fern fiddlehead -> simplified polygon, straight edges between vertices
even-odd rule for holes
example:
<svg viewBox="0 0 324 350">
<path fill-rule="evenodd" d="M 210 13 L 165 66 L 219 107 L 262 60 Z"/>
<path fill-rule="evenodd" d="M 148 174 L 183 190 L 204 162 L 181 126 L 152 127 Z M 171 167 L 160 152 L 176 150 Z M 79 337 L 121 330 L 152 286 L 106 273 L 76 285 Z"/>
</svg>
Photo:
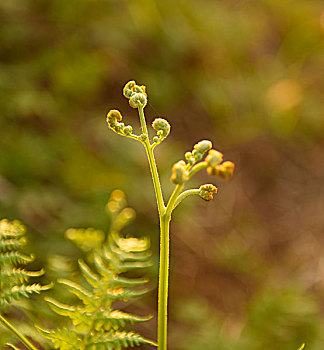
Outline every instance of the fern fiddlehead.
<svg viewBox="0 0 324 350">
<path fill-rule="evenodd" d="M 210 184 L 203 185 L 198 189 L 183 190 L 185 183 L 194 175 L 199 171 L 207 168 L 208 175 L 217 175 L 225 179 L 230 178 L 234 170 L 234 164 L 229 161 L 222 163 L 223 158 L 221 153 L 212 149 L 212 143 L 208 140 L 202 140 L 196 144 L 191 152 L 186 152 L 185 156 L 185 160 L 181 160 L 172 166 L 172 171 L 171 180 L 176 186 L 166 205 L 164 201 L 158 172 L 153 152 L 154 148 L 162 142 L 170 133 L 170 124 L 164 119 L 158 118 L 153 121 L 152 127 L 158 133 L 153 138 L 153 142 L 151 143 L 148 132 L 144 113 L 144 109 L 148 100 L 145 86 L 141 85 L 137 85 L 135 81 L 129 81 L 125 86 L 123 90 L 123 94 L 129 101 L 130 107 L 138 109 L 139 116 L 141 127 L 143 133 L 138 136 L 121 134 L 132 138 L 142 143 L 145 148 L 148 160 L 154 187 L 159 215 L 160 227 L 160 260 L 158 302 L 158 350 L 167 350 L 167 319 L 169 264 L 169 229 L 172 212 L 181 201 L 190 195 L 197 195 L 207 201 L 213 199 L 213 194 L 217 193 L 217 189 L 214 185 Z M 109 128 L 118 133 L 115 124 L 111 122 L 111 116 L 115 110 L 108 111 L 107 121 Z M 203 159 L 207 150 L 209 153 L 205 160 Z M 119 128 L 123 128 L 122 124 Z"/>
</svg>

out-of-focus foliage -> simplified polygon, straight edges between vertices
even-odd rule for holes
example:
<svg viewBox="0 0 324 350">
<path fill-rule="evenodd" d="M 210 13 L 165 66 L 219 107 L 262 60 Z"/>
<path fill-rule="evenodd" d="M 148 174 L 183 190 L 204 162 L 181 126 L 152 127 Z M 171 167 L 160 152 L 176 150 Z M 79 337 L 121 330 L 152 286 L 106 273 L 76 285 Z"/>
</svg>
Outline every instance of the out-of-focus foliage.
<svg viewBox="0 0 324 350">
<path fill-rule="evenodd" d="M 21 299 L 28 298 L 33 294 L 38 294 L 42 291 L 49 289 L 50 285 L 45 286 L 38 283 L 30 283 L 28 280 L 38 278 L 44 274 L 44 270 L 36 271 L 30 271 L 21 267 L 28 264 L 35 258 L 31 255 L 27 255 L 22 252 L 22 248 L 26 243 L 25 233 L 26 229 L 18 220 L 11 222 L 3 218 L 0 222 L 0 311 L 2 318 L 4 313 L 10 315 L 10 310 L 9 305 L 21 300 Z M 0 338 L 1 346 L 13 336 L 8 331 L 1 334 Z M 19 312 L 22 313 L 23 309 L 26 309 L 28 315 L 28 309 L 32 308 L 32 303 L 28 303 L 27 306 L 22 303 L 18 303 Z M 35 330 L 34 332 L 27 326 L 23 326 L 24 329 L 28 329 L 31 334 L 35 335 Z M 12 316 L 15 312 L 11 312 Z"/>
<path fill-rule="evenodd" d="M 211 139 L 216 147 L 221 147 L 237 165 L 236 175 L 230 184 L 224 184 L 214 204 L 208 207 L 202 204 L 193 212 L 194 199 L 176 213 L 172 227 L 170 328 L 174 330 L 174 344 L 184 345 L 176 341 L 182 329 L 173 306 L 190 297 L 206 303 L 214 323 L 208 329 L 211 337 L 222 339 L 219 347 L 234 349 L 238 339 L 252 339 L 237 346 L 244 350 L 268 346 L 269 334 L 275 338 L 275 347 L 296 349 L 305 339 L 315 348 L 323 344 L 318 329 L 323 322 L 321 302 L 324 297 L 322 252 L 324 248 L 323 234 L 324 112 L 324 6 L 322 0 L 262 0 L 140 1 L 50 0 L 0 1 L 0 215 L 9 219 L 18 218 L 29 226 L 34 252 L 48 264 L 48 276 L 69 278 L 71 261 L 79 252 L 62 238 L 67 227 L 96 227 L 105 231 L 108 226 L 103 208 L 108 194 L 116 187 L 124 189 L 138 212 L 141 232 L 151 232 L 153 248 L 157 251 L 156 220 L 153 191 L 141 146 L 106 132 L 105 116 L 108 109 L 115 106 L 128 113 L 127 119 L 136 118 L 118 91 L 131 78 L 147 85 L 150 98 L 147 110 L 148 121 L 162 114 L 172 123 L 171 135 L 157 153 L 162 182 L 168 192 L 170 166 L 181 157 L 183 149 L 192 149 L 192 140 Z M 297 303 L 286 302 L 287 293 L 296 286 Z M 281 325 L 268 312 L 282 315 Z M 200 348 L 196 338 L 189 346 Z M 192 320 L 190 330 L 200 326 Z M 296 327 L 285 327 L 292 322 Z"/>
<path fill-rule="evenodd" d="M 79 300 L 77 304 L 69 305 L 61 303 L 49 298 L 47 300 L 51 308 L 59 315 L 69 318 L 70 322 L 63 327 L 50 330 L 39 328 L 41 334 L 52 341 L 55 348 L 64 350 L 75 349 L 96 349 L 119 350 L 144 344 L 157 345 L 152 341 L 146 339 L 127 326 L 131 324 L 148 321 L 152 316 L 139 316 L 122 311 L 115 307 L 115 302 L 128 301 L 141 296 L 149 291 L 143 287 L 147 284 L 148 279 L 131 277 L 127 274 L 151 266 L 150 240 L 146 238 L 123 237 L 120 230 L 128 224 L 134 216 L 134 210 L 126 206 L 125 196 L 121 190 L 114 190 L 106 207 L 112 218 L 111 228 L 103 245 L 104 235 L 93 229 L 71 229 L 67 230 L 67 236 L 88 253 L 89 258 L 93 261 L 94 267 L 79 259 L 79 266 L 82 276 L 87 282 L 86 287 L 69 280 L 58 280 L 68 291 L 76 296 Z M 89 238 L 92 242 L 92 246 L 87 245 Z M 98 236 L 102 239 L 92 239 Z"/>
</svg>

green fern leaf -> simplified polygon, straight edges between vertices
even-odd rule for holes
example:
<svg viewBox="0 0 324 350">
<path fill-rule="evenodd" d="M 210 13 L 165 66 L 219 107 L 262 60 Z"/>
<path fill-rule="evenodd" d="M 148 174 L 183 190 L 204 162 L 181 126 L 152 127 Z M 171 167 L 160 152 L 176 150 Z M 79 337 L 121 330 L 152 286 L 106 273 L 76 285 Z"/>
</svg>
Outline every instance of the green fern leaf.
<svg viewBox="0 0 324 350">
<path fill-rule="evenodd" d="M 136 322 L 143 322 L 149 320 L 151 316 L 143 317 L 137 316 L 118 310 L 114 310 L 113 306 L 115 301 L 126 301 L 143 295 L 149 291 L 143 287 L 148 281 L 143 278 L 132 278 L 128 275 L 123 274 L 137 269 L 141 269 L 151 266 L 149 247 L 150 247 L 149 239 L 127 238 L 122 237 L 116 232 L 116 228 L 124 225 L 121 221 L 116 225 L 114 220 L 122 220 L 123 215 L 119 214 L 117 208 L 124 210 L 124 204 L 121 206 L 113 204 L 114 213 L 112 231 L 108 237 L 106 245 L 101 248 L 85 249 L 90 247 L 88 240 L 89 234 L 93 234 L 97 230 L 68 230 L 67 236 L 83 249 L 88 251 L 93 267 L 79 259 L 80 272 L 89 285 L 85 287 L 67 280 L 59 280 L 64 286 L 80 300 L 80 305 L 74 306 L 63 304 L 52 299 L 47 299 L 52 310 L 58 314 L 69 318 L 71 322 L 69 328 L 46 332 L 45 336 L 53 341 L 55 346 L 64 349 L 74 349 L 75 344 L 79 344 L 79 349 L 92 350 L 121 350 L 122 348 L 144 344 L 157 345 L 153 342 L 148 340 L 133 332 L 125 331 L 125 327 Z M 72 346 L 66 339 L 67 329 L 75 339 Z"/>
<path fill-rule="evenodd" d="M 29 298 L 30 294 L 34 294 L 32 293 L 38 294 L 42 291 L 50 289 L 53 285 L 47 285 L 43 286 L 35 283 L 36 284 L 28 285 L 21 285 L 19 286 L 17 285 L 11 288 L 11 290 L 7 290 L 2 294 L 0 296 L 0 306 L 3 306 L 5 302 L 10 303 L 14 298 L 14 300 L 18 300 L 22 297 Z"/>
<path fill-rule="evenodd" d="M 34 256 L 32 255 L 28 256 L 21 253 L 17 251 L 10 251 L 12 252 L 8 252 L 1 254 L 0 255 L 0 265 L 10 264 L 14 265 L 21 264 L 26 264 L 31 262 L 34 260 Z"/>
<path fill-rule="evenodd" d="M 10 239 L 5 239 L 7 240 L 1 239 L 0 242 L 0 251 L 3 252 L 10 250 L 16 250 L 20 248 L 26 244 L 26 240 L 25 238 L 15 239 L 17 238 L 12 238 Z"/>
<path fill-rule="evenodd" d="M 67 305 L 60 303 L 53 299 L 49 298 L 45 298 L 52 310 L 58 314 L 64 316 L 69 317 L 74 325 L 77 326 L 77 330 L 81 332 L 90 329 L 93 323 L 93 321 L 91 318 L 92 314 L 86 311 L 79 307 L 75 307 Z"/>
<path fill-rule="evenodd" d="M 27 271 L 23 269 L 17 269 L 13 268 L 12 271 L 4 272 L 3 271 L 0 275 L 0 282 L 6 283 L 8 281 L 13 281 L 17 283 L 22 283 L 27 281 L 32 277 L 39 277 L 43 275 L 45 271 L 43 269 L 39 271 Z"/>
<path fill-rule="evenodd" d="M 65 285 L 69 291 L 76 295 L 80 300 L 82 300 L 85 305 L 94 306 L 92 307 L 97 307 L 97 300 L 98 298 L 90 292 L 86 290 L 82 287 L 76 283 L 63 279 L 59 279 L 58 282 Z"/>
<path fill-rule="evenodd" d="M 100 281 L 99 276 L 94 273 L 86 263 L 81 260 L 78 261 L 80 269 L 82 273 L 82 274 L 88 282 L 90 284 L 95 288 L 99 288 L 101 285 Z"/>
<path fill-rule="evenodd" d="M 18 221 L 17 220 L 10 222 L 6 219 L 2 219 L 0 222 L 0 240 L 4 239 L 17 238 L 24 235 L 26 230 L 24 226 Z"/>
<path fill-rule="evenodd" d="M 153 317 L 152 316 L 148 316 L 144 317 L 137 316 L 117 310 L 112 311 L 110 312 L 106 310 L 99 312 L 95 321 L 94 324 L 95 329 L 99 331 L 101 327 L 104 327 L 107 331 L 111 329 L 112 328 L 117 329 L 121 327 L 125 327 L 127 323 L 127 322 L 131 324 L 135 323 L 136 322 L 144 322 L 149 320 Z"/>
<path fill-rule="evenodd" d="M 157 346 L 155 342 L 149 340 L 133 332 L 109 331 L 111 332 L 98 334 L 96 336 L 92 336 L 89 340 L 89 349 L 99 349 L 120 350 L 124 347 L 130 347 L 138 346 L 142 344 L 147 344 Z"/>
<path fill-rule="evenodd" d="M 142 278 L 130 278 L 115 276 L 114 275 L 110 282 L 110 284 L 112 288 L 119 287 L 135 287 L 143 285 L 147 283 L 148 283 L 148 279 Z"/>
<path fill-rule="evenodd" d="M 119 263 L 117 262 L 115 262 L 111 263 L 111 260 L 110 263 L 112 264 L 110 268 L 105 265 L 103 260 L 100 256 L 96 254 L 94 257 L 94 263 L 96 268 L 100 274 L 104 279 L 106 279 L 110 280 L 113 274 L 113 269 L 115 268 L 115 264 Z"/>
<path fill-rule="evenodd" d="M 83 350 L 84 348 L 82 344 L 82 340 L 78 335 L 78 334 L 72 331 L 65 328 L 61 329 L 57 329 L 56 331 L 45 330 L 41 328 L 37 327 L 38 331 L 46 338 L 51 340 L 53 342 L 54 346 L 55 349 L 68 350 Z"/>
<path fill-rule="evenodd" d="M 25 265 L 34 259 L 33 255 L 28 256 L 22 253 L 20 250 L 26 243 L 26 239 L 22 236 L 25 234 L 25 227 L 17 221 L 11 222 L 5 219 L 0 220 L 0 307 L 4 306 L 5 303 L 9 303 L 13 300 L 18 300 L 23 297 L 28 298 L 33 293 L 40 293 L 41 291 L 49 289 L 52 285 L 42 286 L 39 284 L 26 284 L 30 278 L 38 277 L 44 274 L 44 270 L 36 271 L 28 271 L 19 267 L 19 265 Z"/>
</svg>

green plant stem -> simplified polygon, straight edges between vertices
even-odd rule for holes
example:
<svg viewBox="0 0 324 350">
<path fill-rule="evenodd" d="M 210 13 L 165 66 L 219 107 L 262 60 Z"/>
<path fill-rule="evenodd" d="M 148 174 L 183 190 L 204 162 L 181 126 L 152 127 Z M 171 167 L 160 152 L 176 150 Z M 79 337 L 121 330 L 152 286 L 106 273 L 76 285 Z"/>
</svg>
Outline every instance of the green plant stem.
<svg viewBox="0 0 324 350">
<path fill-rule="evenodd" d="M 190 178 L 199 171 L 203 169 L 207 168 L 208 165 L 206 161 L 203 161 L 193 166 L 189 172 L 189 178 Z"/>
<path fill-rule="evenodd" d="M 160 183 L 159 178 L 157 167 L 153 151 L 149 141 L 149 137 L 145 119 L 143 106 L 138 108 L 140 118 L 141 126 L 143 133 L 143 134 L 147 136 L 146 140 L 143 143 L 145 147 L 146 152 L 149 163 L 152 178 L 155 192 L 156 196 L 157 203 L 160 219 L 163 214 L 164 214 L 165 208 L 163 197 L 163 195 Z"/>
<path fill-rule="evenodd" d="M 0 322 L 14 334 L 28 349 L 33 350 L 37 350 L 37 348 L 24 336 L 8 321 L 1 315 L 0 316 Z"/>
<path fill-rule="evenodd" d="M 144 108 L 145 107 L 142 106 L 138 107 L 138 108 L 140 119 L 141 126 L 143 134 L 145 134 L 148 138 L 148 133 L 145 117 L 144 112 Z"/>
<path fill-rule="evenodd" d="M 171 217 L 171 214 L 174 207 L 176 201 L 184 186 L 183 184 L 178 184 L 175 188 L 168 202 L 165 212 L 166 215 Z"/>
<path fill-rule="evenodd" d="M 187 190 L 181 193 L 177 198 L 174 205 L 173 210 L 178 206 L 178 204 L 187 197 L 193 195 L 199 195 L 200 190 L 198 189 L 189 189 L 191 190 Z"/>
<path fill-rule="evenodd" d="M 148 159 L 156 197 L 159 212 L 160 230 L 160 249 L 159 272 L 158 301 L 158 350 L 167 350 L 167 319 L 168 297 L 169 271 L 169 227 L 171 215 L 166 213 L 166 208 L 164 203 L 162 191 L 155 159 L 154 157 L 153 150 L 154 146 L 150 145 L 143 107 L 138 107 L 142 131 L 147 137 L 143 143 L 145 147 Z"/>
<path fill-rule="evenodd" d="M 167 320 L 168 298 L 169 271 L 169 232 L 170 216 L 164 215 L 160 219 L 160 257 L 159 276 L 158 299 L 158 350 L 167 350 Z"/>
</svg>

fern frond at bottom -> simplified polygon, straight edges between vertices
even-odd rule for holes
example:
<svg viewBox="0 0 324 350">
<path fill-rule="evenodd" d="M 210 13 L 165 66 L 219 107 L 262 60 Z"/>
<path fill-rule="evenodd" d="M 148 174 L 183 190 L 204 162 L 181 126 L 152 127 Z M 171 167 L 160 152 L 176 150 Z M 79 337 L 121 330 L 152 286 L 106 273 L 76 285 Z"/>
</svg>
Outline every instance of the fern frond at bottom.
<svg viewBox="0 0 324 350">
<path fill-rule="evenodd" d="M 96 337 L 89 336 L 88 342 L 89 346 L 88 349 L 99 350 L 103 349 L 106 350 L 120 350 L 124 347 L 131 347 L 138 346 L 142 344 L 148 344 L 154 346 L 158 345 L 154 342 L 144 338 L 138 334 L 131 332 L 110 331 L 110 332 L 94 336 Z"/>
<path fill-rule="evenodd" d="M 55 349 L 68 350 L 83 350 L 86 348 L 82 345 L 82 341 L 75 332 L 71 332 L 71 331 L 65 328 L 54 331 L 45 330 L 41 328 L 37 327 L 37 328 L 42 335 L 46 338 L 52 341 Z"/>
<path fill-rule="evenodd" d="M 154 342 L 149 340 L 133 332 L 129 332 L 123 331 L 123 332 L 111 330 L 112 331 L 92 334 L 79 334 L 66 328 L 54 330 L 56 331 L 45 330 L 38 327 L 39 332 L 46 338 L 52 341 L 55 349 L 66 350 L 121 350 L 125 347 L 132 347 L 144 344 L 155 346 L 158 345 Z"/>
<path fill-rule="evenodd" d="M 69 229 L 66 236 L 89 254 L 91 265 L 79 259 L 79 265 L 81 273 L 87 283 L 80 284 L 64 279 L 58 280 L 68 291 L 76 296 L 79 300 L 78 304 L 68 305 L 49 298 L 46 299 L 51 309 L 59 315 L 67 317 L 69 321 L 64 328 L 53 330 L 38 329 L 42 335 L 54 343 L 54 347 L 63 350 L 119 350 L 144 344 L 157 346 L 155 342 L 149 340 L 134 332 L 130 331 L 129 326 L 135 323 L 148 321 L 152 316 L 138 316 L 115 309 L 115 302 L 127 301 L 141 296 L 149 291 L 145 286 L 148 280 L 132 272 L 152 265 L 151 261 L 150 242 L 148 238 L 138 238 L 124 237 L 116 230 L 125 226 L 133 212 L 130 208 L 125 208 L 126 202 L 119 192 L 118 198 L 123 198 L 122 202 L 117 201 L 116 196 L 112 196 L 109 208 L 113 208 L 112 223 L 112 228 L 103 245 L 97 246 L 91 250 L 89 245 L 85 246 L 90 234 L 98 232 L 93 229 Z"/>
</svg>

